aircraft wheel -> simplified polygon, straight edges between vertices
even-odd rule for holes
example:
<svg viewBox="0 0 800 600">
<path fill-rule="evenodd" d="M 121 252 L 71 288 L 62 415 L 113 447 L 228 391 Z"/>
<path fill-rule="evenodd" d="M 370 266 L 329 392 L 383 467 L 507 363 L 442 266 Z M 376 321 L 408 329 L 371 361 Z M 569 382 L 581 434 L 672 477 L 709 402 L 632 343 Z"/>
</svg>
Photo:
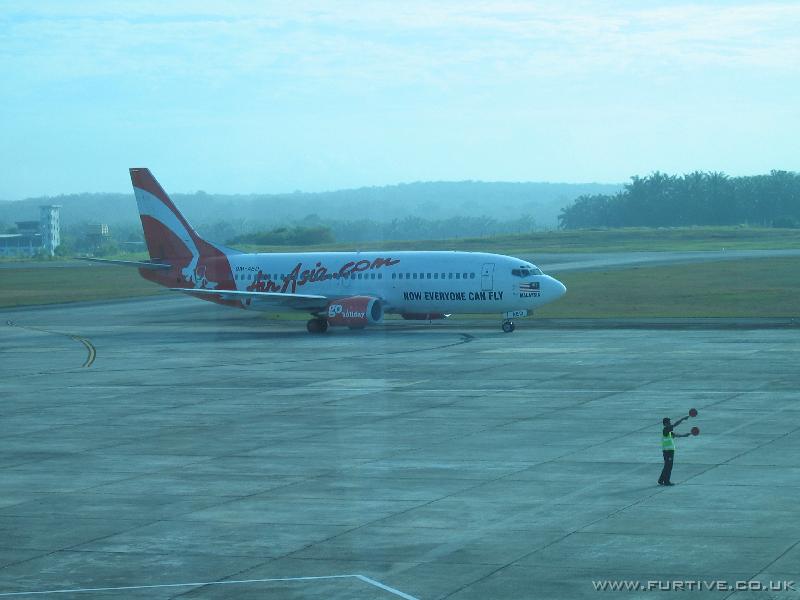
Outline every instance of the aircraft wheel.
<svg viewBox="0 0 800 600">
<path fill-rule="evenodd" d="M 507 320 L 503 322 L 502 327 L 503 332 L 508 333 L 510 333 L 514 331 L 515 327 L 514 323 L 509 320 Z"/>
<path fill-rule="evenodd" d="M 310 319 L 307 323 L 307 328 L 308 332 L 313 333 L 325 333 L 328 328 L 328 322 L 324 319 L 317 318 L 315 319 Z"/>
</svg>

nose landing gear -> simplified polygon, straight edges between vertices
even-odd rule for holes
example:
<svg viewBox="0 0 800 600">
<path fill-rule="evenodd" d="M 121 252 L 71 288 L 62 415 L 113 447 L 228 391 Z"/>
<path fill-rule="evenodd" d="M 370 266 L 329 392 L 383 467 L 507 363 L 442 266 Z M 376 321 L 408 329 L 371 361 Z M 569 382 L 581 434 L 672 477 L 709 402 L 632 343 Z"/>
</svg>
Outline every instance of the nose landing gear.
<svg viewBox="0 0 800 600">
<path fill-rule="evenodd" d="M 510 333 L 514 331 L 515 327 L 514 323 L 512 319 L 516 318 L 520 318 L 528 316 L 528 309 L 522 309 L 520 310 L 508 311 L 503 314 L 504 320 L 502 324 L 502 330 L 506 333 Z"/>
<path fill-rule="evenodd" d="M 307 329 L 309 333 L 316 333 L 320 334 L 326 332 L 328 328 L 328 323 L 326 319 L 320 318 L 312 318 L 307 323 Z"/>
</svg>

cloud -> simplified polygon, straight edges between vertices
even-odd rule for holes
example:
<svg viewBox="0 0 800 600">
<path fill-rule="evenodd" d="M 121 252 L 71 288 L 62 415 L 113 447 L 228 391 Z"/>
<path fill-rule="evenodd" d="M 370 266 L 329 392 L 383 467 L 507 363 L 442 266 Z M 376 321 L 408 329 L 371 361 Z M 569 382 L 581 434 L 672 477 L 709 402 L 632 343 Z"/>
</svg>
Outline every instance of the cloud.
<svg viewBox="0 0 800 600">
<path fill-rule="evenodd" d="M 640 8 L 637 3 L 551 2 L 266 2 L 139 2 L 124 3 L 90 2 L 11 2 L 0 22 L 0 71 L 7 75 L 60 80 L 104 76 L 134 76 L 153 82 L 163 78 L 203 78 L 211 85 L 222 85 L 241 77 L 260 77 L 279 85 L 367 85 L 371 86 L 505 84 L 526 78 L 642 73 L 712 68 L 733 69 L 764 69 L 796 73 L 800 67 L 800 49 L 795 32 L 800 30 L 800 5 L 775 3 L 710 4 L 700 3 L 650 5 Z"/>
</svg>

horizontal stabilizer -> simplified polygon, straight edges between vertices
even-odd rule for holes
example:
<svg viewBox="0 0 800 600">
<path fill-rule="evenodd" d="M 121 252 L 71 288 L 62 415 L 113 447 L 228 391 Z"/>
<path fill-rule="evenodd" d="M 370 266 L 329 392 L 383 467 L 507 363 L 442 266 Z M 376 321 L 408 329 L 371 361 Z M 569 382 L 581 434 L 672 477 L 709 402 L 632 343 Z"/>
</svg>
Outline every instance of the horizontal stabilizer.
<svg viewBox="0 0 800 600">
<path fill-rule="evenodd" d="M 93 262 L 126 266 L 134 267 L 151 270 L 163 270 L 172 268 L 172 265 L 164 263 L 159 263 L 148 261 L 130 261 L 106 259 L 102 259 L 87 257 L 75 257 L 75 259 Z"/>
</svg>

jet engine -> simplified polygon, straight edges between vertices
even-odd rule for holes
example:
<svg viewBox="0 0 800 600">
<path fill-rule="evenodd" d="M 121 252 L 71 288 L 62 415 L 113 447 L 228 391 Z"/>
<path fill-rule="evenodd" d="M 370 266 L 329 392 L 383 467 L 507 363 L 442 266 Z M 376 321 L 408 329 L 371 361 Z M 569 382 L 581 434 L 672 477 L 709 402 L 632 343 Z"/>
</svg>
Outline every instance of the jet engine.
<svg viewBox="0 0 800 600">
<path fill-rule="evenodd" d="M 330 326 L 346 326 L 354 328 L 364 327 L 367 325 L 378 324 L 383 321 L 383 307 L 379 299 L 366 296 L 355 296 L 336 300 L 330 302 L 327 309 L 327 321 Z"/>
</svg>

